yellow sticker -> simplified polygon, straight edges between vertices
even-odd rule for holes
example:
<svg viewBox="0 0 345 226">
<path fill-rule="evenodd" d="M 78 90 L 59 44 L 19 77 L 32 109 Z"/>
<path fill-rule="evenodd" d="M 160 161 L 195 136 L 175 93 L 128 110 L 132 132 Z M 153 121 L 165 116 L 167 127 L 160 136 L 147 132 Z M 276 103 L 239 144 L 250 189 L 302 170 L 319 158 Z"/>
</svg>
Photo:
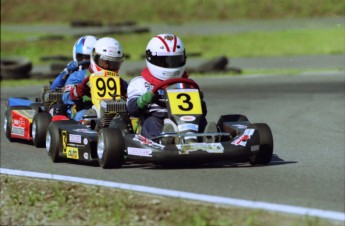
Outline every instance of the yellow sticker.
<svg viewBox="0 0 345 226">
<path fill-rule="evenodd" d="M 67 158 L 75 159 L 79 159 L 79 157 L 78 148 L 74 147 L 67 147 L 67 151 L 66 149 L 67 154 Z"/>
<path fill-rule="evenodd" d="M 110 76 L 108 77 L 96 75 L 92 75 L 90 78 L 91 96 L 93 105 L 95 105 L 97 109 L 99 109 L 101 100 L 107 100 L 112 99 L 116 94 L 120 99 L 121 92 L 120 81 L 120 77 L 116 76 Z"/>
<path fill-rule="evenodd" d="M 198 115 L 202 114 L 201 100 L 200 97 L 199 91 L 196 89 L 173 89 L 171 90 L 167 90 L 168 97 L 171 111 L 172 114 L 179 115 L 183 115 L 187 114 L 192 115 Z"/>
<path fill-rule="evenodd" d="M 104 74 L 104 76 L 114 77 L 119 75 L 117 74 L 119 73 L 117 73 L 113 71 L 103 70 Z"/>
<path fill-rule="evenodd" d="M 62 139 L 63 153 L 66 153 L 67 143 L 67 131 L 62 130 L 64 131 L 60 132 L 62 133 Z"/>
</svg>

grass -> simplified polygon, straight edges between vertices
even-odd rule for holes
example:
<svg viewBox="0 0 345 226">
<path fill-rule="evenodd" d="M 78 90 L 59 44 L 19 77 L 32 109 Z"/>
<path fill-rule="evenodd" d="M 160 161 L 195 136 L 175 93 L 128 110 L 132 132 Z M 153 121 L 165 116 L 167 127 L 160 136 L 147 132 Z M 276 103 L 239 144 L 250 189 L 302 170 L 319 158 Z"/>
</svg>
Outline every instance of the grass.
<svg viewBox="0 0 345 226">
<path fill-rule="evenodd" d="M 230 58 L 243 57 L 278 56 L 318 55 L 341 54 L 345 54 L 345 44 L 344 40 L 345 34 L 345 29 L 341 28 L 332 28 L 328 29 L 295 30 L 264 32 L 247 32 L 231 34 L 203 35 L 180 35 L 186 47 L 187 53 L 197 52 L 202 53 L 202 57 L 210 59 L 222 55 Z M 67 55 L 71 54 L 73 45 L 75 41 L 75 37 L 67 37 L 63 40 L 57 40 L 25 41 L 25 36 L 21 34 L 17 36 L 12 32 L 2 29 L 1 52 L 2 56 L 9 56 L 16 55 L 28 57 L 34 64 L 43 64 L 48 62 L 41 62 L 41 57 L 49 55 Z M 146 45 L 152 34 L 124 34 L 115 36 L 123 46 L 126 54 L 130 56 L 129 60 L 139 61 L 144 52 Z M 26 38 L 30 37 L 30 33 Z"/>
<path fill-rule="evenodd" d="M 340 225 L 340 223 L 307 216 L 294 216 L 276 213 L 210 204 L 152 195 L 130 192 L 95 186 L 89 186 L 66 182 L 56 182 L 39 179 L 0 175 L 1 190 L 0 213 L 0 225 L 135 225 L 166 225 L 201 226 L 205 225 L 230 226 L 276 226 L 278 221 L 280 225 L 313 226 Z"/>
<path fill-rule="evenodd" d="M 262 0 L 253 4 L 252 0 L 218 0 L 214 1 L 200 0 L 178 0 L 170 1 L 148 0 L 138 6 L 139 0 L 110 0 L 94 1 L 91 8 L 88 4 L 81 4 L 76 0 L 61 0 L 57 1 L 35 0 L 1 0 L 1 25 L 16 24 L 54 24 L 67 24 L 74 20 L 90 20 L 101 21 L 105 24 L 116 23 L 127 21 L 134 21 L 140 24 L 193 22 L 229 20 L 257 19 L 292 18 L 308 18 L 328 16 L 345 16 L 345 2 L 336 0 L 292 0 L 286 1 Z M 344 24 L 341 25 L 322 29 L 286 30 L 266 32 L 247 32 L 228 34 L 195 35 L 187 34 L 179 35 L 182 39 L 188 52 L 201 52 L 203 58 L 210 58 L 222 55 L 229 57 L 250 57 L 296 55 L 329 54 L 345 54 L 345 44 L 344 40 L 345 34 Z M 2 27 L 1 32 L 1 56 L 19 55 L 28 57 L 35 64 L 47 63 L 40 60 L 41 56 L 52 55 L 71 55 L 75 37 L 65 35 L 63 40 L 45 40 L 39 39 L 50 34 L 44 33 L 34 33 L 14 32 Z M 113 36 L 120 41 L 131 60 L 141 60 L 146 46 L 153 34 L 135 34 L 119 35 Z M 40 10 L 35 10 L 39 4 Z"/>
<path fill-rule="evenodd" d="M 60 0 L 56 1 L 38 0 L 1 0 L 1 23 L 57 23 L 55 22 L 67 23 L 73 20 L 93 20 L 105 23 L 117 23 L 127 21 L 134 21 L 146 23 L 156 22 L 165 23 L 175 23 L 211 20 L 257 19 L 262 18 L 274 19 L 275 18 L 291 18 L 312 17 L 335 16 L 345 16 L 345 2 L 337 0 L 288 0 L 284 1 L 268 0 L 262 0 L 254 2 L 251 0 L 174 0 L 167 1 L 155 0 L 147 0 L 144 2 L 137 0 L 96 0 L 89 4 L 82 4 L 77 0 Z"/>
</svg>

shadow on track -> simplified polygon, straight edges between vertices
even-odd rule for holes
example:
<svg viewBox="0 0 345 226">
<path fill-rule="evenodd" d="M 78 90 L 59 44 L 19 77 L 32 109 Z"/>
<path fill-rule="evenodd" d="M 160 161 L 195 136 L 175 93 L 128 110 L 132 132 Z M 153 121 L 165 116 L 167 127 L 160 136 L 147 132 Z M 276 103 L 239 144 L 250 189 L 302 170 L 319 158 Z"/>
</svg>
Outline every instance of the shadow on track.
<svg viewBox="0 0 345 226">
<path fill-rule="evenodd" d="M 266 165 L 254 165 L 254 166 L 247 162 L 242 163 L 226 161 L 219 161 L 208 163 L 190 163 L 190 162 L 171 164 L 170 163 L 164 164 L 156 164 L 144 162 L 125 162 L 120 169 L 124 169 L 139 168 L 149 170 L 168 170 L 172 169 L 174 170 L 179 169 L 183 170 L 184 169 L 189 169 L 222 168 L 231 168 L 235 169 L 237 168 L 260 167 L 268 167 L 289 164 L 293 164 L 298 162 L 294 161 L 286 161 L 280 158 L 276 155 L 273 155 L 272 159 L 270 163 Z M 86 162 L 81 162 L 76 160 L 70 159 L 64 159 L 64 161 L 59 163 L 88 166 L 95 167 L 100 167 L 98 161 Z M 118 169 L 111 169 L 116 170 Z M 112 170 L 108 169 L 106 170 Z"/>
</svg>

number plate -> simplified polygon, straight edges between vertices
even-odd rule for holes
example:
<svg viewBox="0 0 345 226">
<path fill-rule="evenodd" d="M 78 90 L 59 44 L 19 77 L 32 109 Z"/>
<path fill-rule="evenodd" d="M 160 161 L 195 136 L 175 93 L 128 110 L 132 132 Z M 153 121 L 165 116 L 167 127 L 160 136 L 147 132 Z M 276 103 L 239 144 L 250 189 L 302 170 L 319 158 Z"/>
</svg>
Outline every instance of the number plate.
<svg viewBox="0 0 345 226">
<path fill-rule="evenodd" d="M 200 97 L 199 91 L 196 89 L 173 89 L 171 90 L 167 90 L 168 98 L 170 106 L 171 112 L 172 114 L 177 115 L 198 115 L 202 114 L 201 100 Z"/>
<path fill-rule="evenodd" d="M 90 78 L 90 82 L 91 92 L 92 103 L 99 109 L 99 107 L 101 100 L 110 99 L 112 99 L 114 95 L 118 95 L 120 97 L 121 93 L 120 82 L 120 77 L 116 76 L 107 77 L 103 76 L 96 75 L 92 75 Z"/>
</svg>

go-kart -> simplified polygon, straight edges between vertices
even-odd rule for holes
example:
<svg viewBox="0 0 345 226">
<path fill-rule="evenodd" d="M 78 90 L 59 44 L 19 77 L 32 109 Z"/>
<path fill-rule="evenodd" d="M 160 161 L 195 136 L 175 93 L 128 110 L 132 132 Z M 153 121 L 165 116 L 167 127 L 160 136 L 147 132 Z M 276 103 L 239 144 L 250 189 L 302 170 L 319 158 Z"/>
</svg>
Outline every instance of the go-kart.
<svg viewBox="0 0 345 226">
<path fill-rule="evenodd" d="M 9 141 L 24 140 L 32 142 L 37 147 L 45 147 L 45 139 L 47 128 L 51 120 L 53 114 L 62 114 L 63 110 L 62 100 L 63 90 L 59 89 L 52 91 L 47 87 L 44 87 L 40 97 L 36 98 L 36 102 L 30 100 L 26 98 L 20 98 L 12 97 L 8 98 L 6 105 L 4 129 L 6 137 Z"/>
<path fill-rule="evenodd" d="M 31 141 L 37 147 L 45 147 L 45 139 L 48 126 L 52 119 L 52 115 L 67 115 L 67 107 L 62 103 L 63 88 L 57 88 L 54 90 L 50 90 L 50 86 L 44 86 L 42 91 L 39 97 L 37 97 L 35 102 L 30 100 L 27 98 L 23 98 L 9 97 L 6 103 L 6 107 L 4 128 L 6 136 L 9 141 L 22 140 Z M 75 69 L 76 70 L 80 67 L 85 68 L 90 62 L 86 60 L 78 63 Z M 65 72 L 63 80 L 67 80 L 69 73 Z"/>
<path fill-rule="evenodd" d="M 221 115 L 217 123 L 215 131 L 207 131 L 199 132 L 200 120 L 203 115 L 201 92 L 197 84 L 192 80 L 184 78 L 175 78 L 163 82 L 152 90 L 155 94 L 160 90 L 164 90 L 164 97 L 169 116 L 167 120 L 175 124 L 175 128 L 174 132 L 164 133 L 156 137 L 149 139 L 140 134 L 140 121 L 138 130 L 136 126 L 129 129 L 122 123 L 115 124 L 106 128 L 99 129 L 97 143 L 97 155 L 100 166 L 104 168 L 119 168 L 126 162 L 147 162 L 164 165 L 178 165 L 181 163 L 207 163 L 220 160 L 224 161 L 247 162 L 253 165 L 260 164 L 268 164 L 271 160 L 273 152 L 273 137 L 269 126 L 264 123 L 250 123 L 247 117 L 243 115 Z M 188 84 L 195 88 L 187 88 L 179 89 L 172 86 L 178 83 Z M 129 125 L 135 125 L 133 122 Z"/>
<path fill-rule="evenodd" d="M 52 121 L 49 125 L 46 135 L 45 142 L 48 155 L 53 162 L 59 162 L 70 159 L 75 161 L 88 162 L 97 162 L 98 160 L 97 148 L 98 132 L 101 128 L 107 128 L 115 125 L 119 125 L 118 120 L 127 127 L 130 128 L 126 123 L 130 123 L 129 115 L 126 108 L 126 100 L 121 95 L 121 85 L 120 78 L 117 73 L 105 70 L 91 75 L 89 81 L 90 85 L 91 99 L 93 105 L 92 110 L 88 111 L 81 121 L 77 122 L 63 115 L 57 115 L 53 116 Z"/>
</svg>

